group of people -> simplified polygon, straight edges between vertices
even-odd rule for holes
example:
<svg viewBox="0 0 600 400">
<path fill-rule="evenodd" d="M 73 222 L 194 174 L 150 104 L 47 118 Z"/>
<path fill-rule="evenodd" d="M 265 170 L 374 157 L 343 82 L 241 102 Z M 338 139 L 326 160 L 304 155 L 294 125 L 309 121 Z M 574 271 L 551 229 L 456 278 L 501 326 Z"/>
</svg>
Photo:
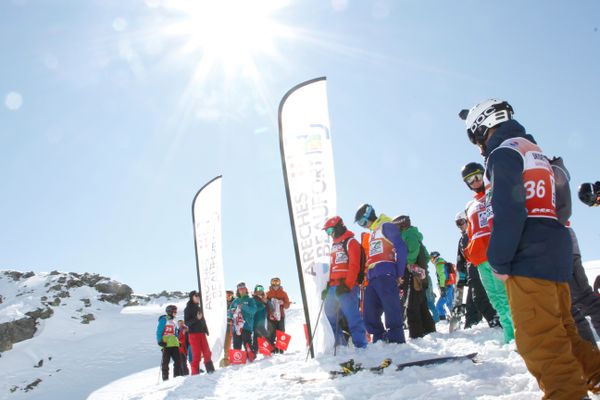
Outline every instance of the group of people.
<svg viewBox="0 0 600 400">
<path fill-rule="evenodd" d="M 212 355 L 207 341 L 208 329 L 200 305 L 200 297 L 198 292 L 194 290 L 189 293 L 189 298 L 184 311 L 184 320 L 176 321 L 177 309 L 176 305 L 168 305 L 165 310 L 165 314 L 159 317 L 156 333 L 157 342 L 162 352 L 161 367 L 163 380 L 167 380 L 169 376 L 169 366 L 171 359 L 173 362 L 173 373 L 174 377 L 191 374 L 196 375 L 201 372 L 199 366 L 203 357 L 206 372 L 211 373 L 215 370 L 212 360 Z M 191 366 L 188 370 L 188 360 Z"/>
<path fill-rule="evenodd" d="M 505 344 L 514 340 L 519 353 L 547 399 L 587 399 L 588 391 L 600 394 L 600 354 L 586 316 L 590 317 L 596 333 L 600 335 L 600 300 L 589 284 L 581 263 L 581 255 L 575 234 L 570 225 L 571 205 L 568 173 L 561 158 L 548 158 L 531 135 L 513 117 L 514 111 L 508 102 L 490 99 L 458 114 L 466 123 L 468 137 L 480 150 L 485 166 L 477 162 L 467 163 L 462 170 L 462 179 L 474 196 L 454 219 L 461 232 L 456 265 L 447 262 L 436 252 L 426 253 L 423 236 L 405 214 L 392 219 L 382 214 L 378 216 L 371 204 L 363 204 L 355 214 L 355 223 L 371 231 L 358 241 L 339 216 L 328 219 L 323 228 L 332 239 L 329 281 L 323 295 L 325 312 L 336 337 L 336 346 L 351 337 L 355 347 L 365 348 L 369 340 L 401 343 L 405 341 L 403 326 L 405 309 L 409 336 L 415 339 L 435 331 L 435 322 L 462 305 L 463 287 L 468 286 L 465 314 L 465 329 L 485 318 L 490 327 L 501 327 Z M 600 184 L 583 184 L 578 195 L 585 204 L 592 206 L 600 204 Z M 440 297 L 434 308 L 427 265 L 428 257 L 436 267 Z M 350 333 L 345 336 L 340 334 L 340 314 L 344 317 Z M 364 283 L 359 277 L 365 273 Z"/>
<path fill-rule="evenodd" d="M 251 297 L 245 284 L 241 282 L 237 284 L 235 299 L 232 291 L 227 291 L 228 317 L 228 326 L 225 343 L 225 352 L 223 362 L 224 367 L 229 364 L 228 352 L 233 341 L 233 349 L 246 351 L 249 360 L 253 361 L 258 351 L 260 337 L 267 340 L 275 353 L 283 351 L 274 347 L 277 331 L 285 332 L 285 312 L 290 306 L 290 299 L 282 286 L 279 278 L 275 277 L 270 280 L 269 290 L 265 293 L 263 285 L 256 284 Z"/>
<path fill-rule="evenodd" d="M 322 228 L 332 239 L 329 280 L 322 294 L 324 311 L 334 333 L 336 345 L 347 345 L 350 339 L 356 348 L 366 348 L 369 342 L 405 343 L 404 325 L 406 321 L 410 338 L 419 338 L 436 331 L 436 322 L 464 309 L 466 329 L 485 319 L 490 327 L 502 327 L 504 343 L 515 341 L 517 350 L 547 399 L 587 399 L 588 391 L 600 394 L 600 354 L 586 316 L 591 318 L 593 328 L 600 336 L 600 299 L 590 287 L 581 262 L 581 252 L 569 220 L 571 213 L 570 178 L 561 158 L 548 158 L 535 140 L 515 119 L 512 106 L 506 101 L 490 99 L 458 114 L 466 123 L 468 139 L 479 148 L 484 163 L 469 162 L 462 169 L 460 177 L 474 196 L 456 216 L 455 222 L 461 233 L 456 264 L 445 261 L 437 251 L 428 252 L 423 242 L 423 235 L 406 214 L 393 218 L 377 213 L 371 204 L 362 204 L 355 214 L 354 222 L 368 231 L 356 237 L 339 216 L 330 217 Z M 234 348 L 256 354 L 258 338 L 264 337 L 273 343 L 275 330 L 284 330 L 284 310 L 289 307 L 289 300 L 275 277 L 267 295 L 259 284 L 251 297 L 244 283 L 238 283 L 235 300 L 231 294 L 228 315 Z M 191 373 L 197 373 L 201 353 L 208 372 L 214 370 L 206 342 L 207 327 L 191 293 L 185 316 L 192 356 Z M 179 329 L 174 320 L 175 310 L 171 307 L 159 322 L 157 337 L 163 349 L 163 376 L 170 357 L 181 360 Z M 589 206 L 600 205 L 600 183 L 582 185 L 578 196 Z M 434 264 L 441 298 L 434 304 L 433 283 L 428 272 L 428 261 Z M 464 287 L 468 287 L 466 305 L 462 304 Z"/>
</svg>

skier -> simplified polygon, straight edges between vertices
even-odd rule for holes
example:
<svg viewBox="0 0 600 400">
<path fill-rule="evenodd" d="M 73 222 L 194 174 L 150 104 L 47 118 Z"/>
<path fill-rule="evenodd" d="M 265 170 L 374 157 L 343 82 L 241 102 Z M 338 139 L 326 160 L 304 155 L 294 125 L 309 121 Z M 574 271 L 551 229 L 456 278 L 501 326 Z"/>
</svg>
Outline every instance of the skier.
<svg viewBox="0 0 600 400">
<path fill-rule="evenodd" d="M 354 233 L 347 229 L 339 216 L 335 216 L 325 222 L 323 229 L 333 240 L 331 248 L 329 279 L 327 287 L 323 292 L 324 311 L 334 333 L 336 345 L 347 345 L 346 339 L 338 324 L 341 314 L 345 319 L 355 348 L 367 348 L 365 325 L 359 312 L 359 289 L 357 281 L 361 266 L 361 257 L 363 257 L 360 243 L 354 237 Z"/>
<path fill-rule="evenodd" d="M 229 355 L 229 351 L 232 345 L 232 323 L 231 319 L 228 314 L 227 319 L 227 325 L 225 338 L 224 343 L 224 358 L 221 360 L 220 365 L 221 367 L 225 367 L 230 365 Z M 234 292 L 231 290 L 226 290 L 226 298 L 227 304 L 225 312 L 228 313 L 228 311 L 234 298 Z"/>
<path fill-rule="evenodd" d="M 590 285 L 581 260 L 581 253 L 577 238 L 573 229 L 569 226 L 569 232 L 571 236 L 573 248 L 573 273 L 569 279 L 572 307 L 572 314 L 579 333 L 582 337 L 596 346 L 595 338 L 585 317 L 589 316 L 596 333 L 600 336 L 600 298 L 595 295 L 594 291 Z"/>
<path fill-rule="evenodd" d="M 466 265 L 468 275 L 467 282 L 468 287 L 466 308 L 465 325 L 465 330 L 480 322 L 483 316 L 490 327 L 496 327 L 500 326 L 499 319 L 495 310 L 490 302 L 483 286 L 476 267 L 465 258 L 464 251 L 468 244 L 469 240 L 467 229 L 467 220 L 466 213 L 463 211 L 456 215 L 455 221 L 457 226 L 461 232 L 461 237 L 459 241 L 457 255 L 457 270 L 460 265 Z"/>
<path fill-rule="evenodd" d="M 254 318 L 253 340 L 252 345 L 252 350 L 256 355 L 258 351 L 258 338 L 261 337 L 268 340 L 269 336 L 267 316 L 267 305 L 268 301 L 262 285 L 257 284 L 254 289 L 253 296 L 256 306 L 256 312 Z"/>
<path fill-rule="evenodd" d="M 369 245 L 369 251 L 366 260 L 368 285 L 365 290 L 364 309 L 365 324 L 368 332 L 373 335 L 373 343 L 384 340 L 394 343 L 405 343 L 403 327 L 403 312 L 400 297 L 400 288 L 406 265 L 407 248 L 397 227 L 392 223 L 390 218 L 382 214 L 378 218 L 372 206 L 364 203 L 357 211 L 355 217 L 355 222 L 360 226 L 371 230 Z M 385 312 L 385 329 L 380 318 Z"/>
<path fill-rule="evenodd" d="M 567 230 L 557 219 L 553 168 L 532 136 L 526 133 L 524 127 L 512 118 L 513 108 L 505 101 L 490 99 L 459 113 L 460 117 L 466 120 L 467 133 L 471 142 L 477 145 L 486 160 L 485 178 L 487 215 L 491 230 L 487 256 L 496 276 L 505 283 L 515 328 L 516 346 L 528 369 L 537 380 L 545 398 L 558 399 L 586 399 L 588 389 L 595 393 L 600 392 L 600 351 L 578 335 L 571 313 L 569 287 L 567 282 L 572 273 L 572 244 Z"/>
<path fill-rule="evenodd" d="M 237 350 L 244 348 L 248 355 L 248 359 L 252 362 L 255 358 L 255 354 L 252 350 L 252 335 L 254 328 L 254 318 L 257 310 L 255 300 L 248 295 L 248 291 L 245 283 L 241 282 L 237 285 L 236 297 L 233 301 L 230 307 L 228 316 L 232 319 L 233 335 L 233 348 Z"/>
<path fill-rule="evenodd" d="M 404 288 L 405 292 L 408 297 L 408 302 L 406 312 L 410 338 L 419 338 L 436 331 L 435 323 L 428 309 L 425 291 L 428 284 L 428 253 L 423 243 L 423 236 L 417 227 L 411 225 L 410 217 L 406 215 L 402 215 L 394 218 L 393 223 L 398 226 L 401 232 L 401 236 L 408 250 L 407 257 L 407 267 L 404 276 Z"/>
<path fill-rule="evenodd" d="M 504 342 L 507 343 L 514 339 L 514 329 L 505 286 L 494 274 L 487 255 L 490 238 L 490 227 L 488 223 L 488 209 L 486 209 L 486 189 L 483 181 L 484 169 L 482 165 L 474 161 L 465 165 L 461 171 L 462 178 L 467 187 L 475 193 L 473 199 L 467 203 L 466 212 L 468 225 L 467 230 L 469 241 L 464 253 L 468 261 L 475 265 L 490 302 L 497 312 L 504 334 Z"/>
<path fill-rule="evenodd" d="M 277 277 L 271 278 L 269 289 L 267 293 L 268 305 L 269 331 L 271 333 L 270 342 L 275 344 L 276 334 L 277 330 L 285 332 L 285 312 L 290 306 L 289 297 L 281 285 L 281 280 Z M 275 348 L 274 353 L 283 353 L 283 351 Z"/>
<path fill-rule="evenodd" d="M 200 296 L 197 291 L 193 290 L 189 294 L 189 298 L 184 311 L 184 323 L 188 326 L 189 332 L 188 336 L 192 352 L 192 361 L 190 365 L 191 375 L 196 375 L 200 373 L 199 363 L 202 357 L 207 373 L 212 373 L 215 371 L 212 359 L 212 355 L 208 344 L 207 337 L 209 333 L 207 325 L 200 306 Z"/>
<path fill-rule="evenodd" d="M 177 312 L 177 307 L 174 305 L 168 305 L 165 310 L 166 314 L 159 317 L 156 331 L 156 335 L 158 344 L 161 348 L 162 354 L 161 366 L 162 372 L 162 378 L 164 382 L 169 379 L 169 366 L 170 360 L 173 360 L 174 368 L 174 377 L 180 376 L 182 375 L 179 351 L 178 327 L 175 321 L 175 316 Z"/>
<path fill-rule="evenodd" d="M 188 329 L 183 320 L 178 320 L 178 326 L 179 332 L 178 336 L 180 345 L 179 348 L 179 352 L 181 365 L 181 369 L 182 375 L 186 376 L 189 375 L 189 371 L 187 362 L 188 356 L 189 346 Z"/>
<path fill-rule="evenodd" d="M 436 250 L 430 253 L 431 262 L 435 265 L 440 294 L 440 298 L 436 305 L 440 320 L 446 320 L 446 311 L 445 307 L 451 312 L 454 296 L 454 286 L 456 282 L 456 273 L 452 264 L 444 260 Z"/>
</svg>

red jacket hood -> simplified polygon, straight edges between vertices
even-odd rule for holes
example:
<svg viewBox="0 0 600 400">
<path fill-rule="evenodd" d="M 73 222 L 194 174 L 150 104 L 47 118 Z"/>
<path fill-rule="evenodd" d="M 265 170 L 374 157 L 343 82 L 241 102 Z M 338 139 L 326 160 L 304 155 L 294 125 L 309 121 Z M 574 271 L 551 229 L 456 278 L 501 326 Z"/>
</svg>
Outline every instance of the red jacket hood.
<svg viewBox="0 0 600 400">
<path fill-rule="evenodd" d="M 337 238 L 336 237 L 333 241 L 333 243 L 338 243 L 342 242 L 351 237 L 353 237 L 355 236 L 353 232 L 349 230 L 346 231 L 346 232 Z"/>
</svg>

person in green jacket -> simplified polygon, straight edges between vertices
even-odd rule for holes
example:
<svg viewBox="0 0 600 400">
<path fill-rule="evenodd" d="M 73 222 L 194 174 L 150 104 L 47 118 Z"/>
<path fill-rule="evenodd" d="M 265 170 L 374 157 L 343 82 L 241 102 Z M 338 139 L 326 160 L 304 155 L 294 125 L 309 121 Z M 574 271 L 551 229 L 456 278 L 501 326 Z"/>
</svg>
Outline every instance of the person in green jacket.
<svg viewBox="0 0 600 400">
<path fill-rule="evenodd" d="M 393 223 L 399 227 L 402 238 L 407 247 L 408 252 L 407 259 L 407 266 L 404 276 L 403 289 L 408 298 L 408 303 L 406 309 L 406 314 L 408 325 L 410 338 L 419 338 L 436 331 L 435 323 L 428 309 L 426 294 L 426 288 L 428 284 L 427 276 L 428 278 L 427 266 L 428 262 L 427 251 L 422 242 L 423 236 L 419 231 L 417 227 L 411 225 L 410 217 L 406 215 L 402 215 L 394 218 Z"/>
<path fill-rule="evenodd" d="M 256 355 L 258 351 L 258 338 L 261 337 L 266 340 L 269 336 L 267 318 L 267 300 L 263 285 L 257 284 L 254 289 L 253 298 L 256 305 L 256 312 L 254 318 L 253 340 L 252 345 L 252 349 Z"/>
<path fill-rule="evenodd" d="M 255 300 L 249 296 L 245 283 L 241 282 L 237 285 L 236 298 L 232 303 L 229 310 L 228 315 L 232 319 L 233 331 L 233 349 L 240 350 L 243 348 L 247 351 L 250 361 L 253 361 L 254 357 L 252 350 L 252 335 L 254 328 L 254 319 L 257 309 Z"/>
</svg>

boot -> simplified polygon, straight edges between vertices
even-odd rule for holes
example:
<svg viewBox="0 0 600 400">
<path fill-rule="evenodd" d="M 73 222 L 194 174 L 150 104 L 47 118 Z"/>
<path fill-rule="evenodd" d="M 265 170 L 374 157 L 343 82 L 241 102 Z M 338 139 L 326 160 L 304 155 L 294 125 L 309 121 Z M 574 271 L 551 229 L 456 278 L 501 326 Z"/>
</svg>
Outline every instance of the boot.
<svg viewBox="0 0 600 400">
<path fill-rule="evenodd" d="M 207 373 L 214 373 L 215 371 L 215 369 L 212 361 L 207 361 L 209 362 L 205 362 L 205 365 Z"/>
</svg>

